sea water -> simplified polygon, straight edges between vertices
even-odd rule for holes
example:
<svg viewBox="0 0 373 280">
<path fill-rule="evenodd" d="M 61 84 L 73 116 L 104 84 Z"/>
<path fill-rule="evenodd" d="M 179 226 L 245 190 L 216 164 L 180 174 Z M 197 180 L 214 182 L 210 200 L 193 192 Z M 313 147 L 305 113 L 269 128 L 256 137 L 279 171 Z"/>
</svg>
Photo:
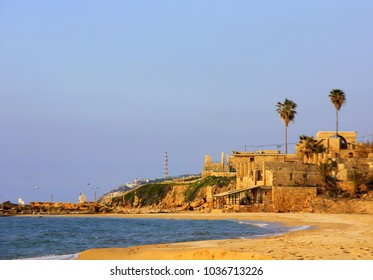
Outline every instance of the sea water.
<svg viewBox="0 0 373 280">
<path fill-rule="evenodd" d="M 0 217 L 0 260 L 19 259 L 74 259 L 79 252 L 92 248 L 129 247 L 139 245 L 169 243 L 204 240 L 232 239 L 237 238 L 254 238 L 281 234 L 291 231 L 304 229 L 308 227 L 286 227 L 278 223 L 273 223 L 257 221 L 227 220 L 193 220 L 126 218 L 100 217 L 65 217 L 54 216 L 32 217 L 12 216 L 14 217 Z"/>
</svg>

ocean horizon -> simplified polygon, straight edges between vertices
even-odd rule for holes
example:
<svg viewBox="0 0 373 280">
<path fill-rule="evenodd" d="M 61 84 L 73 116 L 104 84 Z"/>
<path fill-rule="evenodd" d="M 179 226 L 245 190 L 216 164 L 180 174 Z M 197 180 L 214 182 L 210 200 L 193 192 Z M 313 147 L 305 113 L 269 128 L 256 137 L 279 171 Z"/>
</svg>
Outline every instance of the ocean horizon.
<svg viewBox="0 0 373 280">
<path fill-rule="evenodd" d="M 28 216 L 0 217 L 0 260 L 24 259 L 43 260 L 68 260 L 75 259 L 80 252 L 93 248 L 120 248 L 143 245 L 172 243 L 194 241 L 245 238 L 256 238 L 282 234 L 292 231 L 306 229 L 310 226 L 303 226 L 289 227 L 279 223 L 259 221 L 226 219 L 222 220 L 202 220 L 168 219 L 111 217 L 90 216 L 86 217 L 52 216 L 32 217 Z"/>
</svg>

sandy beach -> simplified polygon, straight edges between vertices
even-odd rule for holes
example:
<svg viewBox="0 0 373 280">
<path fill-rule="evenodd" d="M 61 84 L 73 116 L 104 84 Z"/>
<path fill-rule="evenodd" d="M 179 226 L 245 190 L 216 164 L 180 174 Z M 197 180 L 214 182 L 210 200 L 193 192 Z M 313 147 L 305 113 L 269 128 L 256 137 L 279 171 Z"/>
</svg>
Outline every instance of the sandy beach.
<svg viewBox="0 0 373 280">
<path fill-rule="evenodd" d="M 291 232 L 283 235 L 254 239 L 241 239 L 215 240 L 139 246 L 124 248 L 110 248 L 90 249 L 79 254 L 78 260 L 214 260 L 239 260 L 252 259 L 261 260 L 265 259 L 284 260 L 373 260 L 373 214 L 326 214 L 304 213 L 229 213 L 225 214 L 209 213 L 189 213 L 160 214 L 114 215 L 118 217 L 129 218 L 154 218 L 177 219 L 227 219 L 258 220 L 272 222 L 280 222 L 285 225 L 298 226 L 312 226 L 312 229 Z"/>
</svg>

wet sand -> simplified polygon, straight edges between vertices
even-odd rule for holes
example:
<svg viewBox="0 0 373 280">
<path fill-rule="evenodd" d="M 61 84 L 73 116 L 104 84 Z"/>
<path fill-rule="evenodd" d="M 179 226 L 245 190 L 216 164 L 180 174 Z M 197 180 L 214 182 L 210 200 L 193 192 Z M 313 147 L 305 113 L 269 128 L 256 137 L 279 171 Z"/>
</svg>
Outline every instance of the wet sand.
<svg viewBox="0 0 373 280">
<path fill-rule="evenodd" d="M 204 241 L 149 245 L 124 248 L 113 248 L 91 249 L 80 253 L 77 260 L 210 260 L 214 259 L 221 260 L 269 259 L 280 260 L 373 260 L 373 214 L 326 214 L 304 213 L 218 213 L 199 213 L 187 212 L 186 213 L 162 214 L 109 215 L 111 216 L 127 218 L 203 219 L 227 219 L 258 220 L 272 222 L 279 222 L 291 226 L 312 226 L 312 229 L 291 232 L 283 235 L 252 239 L 208 240 Z"/>
</svg>

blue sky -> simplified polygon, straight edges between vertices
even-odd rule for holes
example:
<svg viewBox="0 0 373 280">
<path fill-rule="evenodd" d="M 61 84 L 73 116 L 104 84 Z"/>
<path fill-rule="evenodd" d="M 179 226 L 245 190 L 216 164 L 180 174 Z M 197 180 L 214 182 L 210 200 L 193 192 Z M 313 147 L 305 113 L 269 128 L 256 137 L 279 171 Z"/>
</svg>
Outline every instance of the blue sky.
<svg viewBox="0 0 373 280">
<path fill-rule="evenodd" d="M 176 175 L 201 172 L 205 153 L 218 160 L 221 151 L 244 150 L 246 145 L 282 144 L 284 127 L 275 110 L 276 103 L 288 98 L 298 104 L 295 122 L 289 125 L 288 138 L 290 143 L 298 142 L 299 135 L 314 135 L 318 130 L 335 130 L 335 110 L 328 97 L 331 88 L 340 88 L 346 92 L 347 102 L 340 112 L 339 130 L 357 131 L 360 140 L 372 139 L 373 70 L 372 1 L 238 1 L 144 1 L 49 1 L 45 0 L 23 1 L 0 0 L 0 95 L 1 99 L 0 122 L 0 200 L 48 201 L 53 193 L 55 201 L 76 201 L 80 191 L 93 200 L 94 189 L 101 194 L 134 179 L 158 178 L 163 176 L 163 155 L 166 150 L 169 155 L 169 174 Z M 294 145 L 289 145 L 289 151 L 294 152 Z"/>
</svg>

